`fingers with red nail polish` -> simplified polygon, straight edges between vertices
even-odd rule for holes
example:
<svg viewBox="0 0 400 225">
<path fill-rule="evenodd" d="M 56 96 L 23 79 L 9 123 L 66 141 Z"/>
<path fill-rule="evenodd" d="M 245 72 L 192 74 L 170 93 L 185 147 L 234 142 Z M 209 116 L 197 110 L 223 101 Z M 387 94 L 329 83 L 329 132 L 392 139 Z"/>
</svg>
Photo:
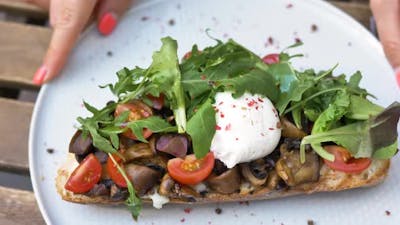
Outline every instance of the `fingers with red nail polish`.
<svg viewBox="0 0 400 225">
<path fill-rule="evenodd" d="M 131 4 L 132 0 L 120 0 L 116 1 L 112 0 L 86 0 L 82 1 L 78 0 L 30 0 L 29 2 L 50 11 L 50 23 L 54 29 L 51 39 L 50 44 L 43 62 L 43 66 L 39 67 L 34 76 L 32 82 L 37 85 L 43 84 L 51 80 L 58 75 L 66 63 L 72 49 L 75 45 L 78 39 L 80 34 L 85 27 L 93 18 L 97 18 L 99 32 L 104 35 L 108 35 L 115 29 L 118 20 Z"/>
<path fill-rule="evenodd" d="M 107 35 L 111 34 L 117 25 L 118 20 L 122 15 L 131 5 L 133 1 L 134 0 L 121 0 L 117 1 L 109 0 L 105 0 L 101 1 L 98 7 L 98 15 L 97 19 L 98 23 L 97 27 L 99 32 L 103 35 Z"/>
<path fill-rule="evenodd" d="M 34 75 L 33 79 L 33 83 L 36 85 L 42 85 L 44 80 L 47 73 L 47 68 L 45 66 L 41 66 L 36 72 Z"/>
<path fill-rule="evenodd" d="M 397 82 L 398 87 L 400 88 L 400 67 L 396 69 L 395 72 L 395 78 Z"/>
</svg>

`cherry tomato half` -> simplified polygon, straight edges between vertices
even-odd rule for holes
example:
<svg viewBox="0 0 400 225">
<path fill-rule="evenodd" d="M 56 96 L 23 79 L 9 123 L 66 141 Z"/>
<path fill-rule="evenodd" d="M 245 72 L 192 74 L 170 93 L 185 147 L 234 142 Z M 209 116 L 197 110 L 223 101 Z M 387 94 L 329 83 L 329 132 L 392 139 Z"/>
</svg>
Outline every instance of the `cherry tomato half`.
<svg viewBox="0 0 400 225">
<path fill-rule="evenodd" d="M 269 54 L 263 57 L 262 59 L 264 63 L 269 65 L 279 63 L 279 54 L 275 53 L 273 54 Z"/>
<path fill-rule="evenodd" d="M 127 184 L 124 178 L 120 172 L 119 171 L 117 167 L 112 160 L 111 157 L 108 157 L 106 166 L 107 170 L 108 173 L 110 177 L 114 182 L 116 184 L 121 187 L 127 187 Z M 114 154 L 112 155 L 116 162 L 123 168 L 122 164 L 123 160 L 116 154 Z"/>
<path fill-rule="evenodd" d="M 95 184 L 99 182 L 100 178 L 101 178 L 102 168 L 101 164 L 97 158 L 94 154 L 89 154 L 79 165 L 73 172 L 70 176 L 64 187 L 67 190 L 71 191 L 75 193 L 83 193 L 87 192 L 93 188 Z"/>
<path fill-rule="evenodd" d="M 149 117 L 153 115 L 151 108 L 144 103 L 140 101 L 136 100 L 131 101 L 131 102 L 123 104 L 118 104 L 114 113 L 115 118 L 116 117 L 126 111 L 130 111 L 130 113 L 128 117 L 127 122 L 138 120 Z M 129 129 L 123 133 L 124 136 L 130 138 L 137 141 L 137 137 L 133 134 L 131 130 Z M 143 134 L 144 138 L 148 138 L 152 135 L 152 131 L 146 128 L 144 129 L 143 130 Z"/>
<path fill-rule="evenodd" d="M 152 102 L 152 106 L 154 109 L 161 110 L 164 105 L 164 95 L 162 94 L 160 94 L 159 97 L 157 97 L 150 95 L 145 96 Z"/>
<path fill-rule="evenodd" d="M 372 161 L 368 158 L 353 158 L 347 150 L 340 146 L 331 145 L 327 146 L 324 146 L 324 149 L 329 152 L 333 154 L 335 157 L 334 162 L 324 159 L 325 164 L 332 169 L 348 173 L 353 173 L 355 174 L 360 173 L 369 167 Z"/>
<path fill-rule="evenodd" d="M 172 178 L 180 183 L 185 184 L 193 185 L 199 183 L 205 179 L 209 176 L 214 166 L 214 160 L 215 160 L 213 152 L 209 152 L 204 158 L 200 159 L 196 159 L 195 155 L 191 154 L 186 156 L 185 159 L 176 158 L 169 160 L 167 166 L 168 172 Z"/>
</svg>

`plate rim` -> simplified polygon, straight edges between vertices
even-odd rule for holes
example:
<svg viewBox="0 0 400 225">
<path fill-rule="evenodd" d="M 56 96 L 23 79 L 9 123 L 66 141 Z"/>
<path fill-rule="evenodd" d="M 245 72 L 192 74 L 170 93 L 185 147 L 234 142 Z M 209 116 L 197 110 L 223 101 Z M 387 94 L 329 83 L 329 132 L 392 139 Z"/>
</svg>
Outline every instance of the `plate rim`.
<svg viewBox="0 0 400 225">
<path fill-rule="evenodd" d="M 40 90 L 34 106 L 33 112 L 31 117 L 28 144 L 28 159 L 29 163 L 30 179 L 32 183 L 33 190 L 36 201 L 42 216 L 46 223 L 47 224 L 53 224 L 49 216 L 45 206 L 43 200 L 39 194 L 39 183 L 37 171 L 37 164 L 34 159 L 34 148 L 36 140 L 34 138 L 36 134 L 38 124 L 39 114 L 45 98 L 47 94 L 47 90 L 50 84 L 45 84 Z M 316 8 L 322 9 L 329 13 L 338 17 L 345 21 L 364 37 L 373 49 L 382 56 L 385 57 L 382 47 L 378 39 L 369 32 L 363 25 L 339 8 L 327 2 L 320 0 L 292 0 L 292 2 L 296 2 L 296 4 L 300 4 L 305 3 Z M 147 1 L 139 0 L 133 8 L 129 9 L 127 13 L 133 9 L 141 7 L 145 7 L 163 0 L 157 0 Z M 84 38 L 96 28 L 93 24 L 82 34 L 81 38 Z"/>
</svg>

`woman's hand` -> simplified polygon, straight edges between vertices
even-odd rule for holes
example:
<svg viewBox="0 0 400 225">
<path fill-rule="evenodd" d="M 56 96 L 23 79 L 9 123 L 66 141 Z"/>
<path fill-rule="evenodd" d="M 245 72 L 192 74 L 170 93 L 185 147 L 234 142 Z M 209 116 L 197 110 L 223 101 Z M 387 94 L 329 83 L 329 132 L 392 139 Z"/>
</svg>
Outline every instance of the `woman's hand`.
<svg viewBox="0 0 400 225">
<path fill-rule="evenodd" d="M 379 37 L 384 49 L 386 55 L 389 61 L 395 70 L 396 77 L 398 85 L 400 86 L 400 0 L 371 0 L 370 5 L 374 15 L 376 22 L 378 30 Z"/>
<path fill-rule="evenodd" d="M 22 0 L 36 5 L 49 11 L 50 17 L 50 23 L 53 28 L 53 32 L 49 47 L 45 56 L 42 65 L 36 72 L 33 78 L 33 83 L 39 85 L 48 82 L 59 74 L 67 61 L 70 53 L 78 39 L 81 32 L 92 20 L 97 20 L 97 30 L 103 35 L 109 35 L 115 28 L 120 17 L 129 7 L 133 0 Z"/>
</svg>

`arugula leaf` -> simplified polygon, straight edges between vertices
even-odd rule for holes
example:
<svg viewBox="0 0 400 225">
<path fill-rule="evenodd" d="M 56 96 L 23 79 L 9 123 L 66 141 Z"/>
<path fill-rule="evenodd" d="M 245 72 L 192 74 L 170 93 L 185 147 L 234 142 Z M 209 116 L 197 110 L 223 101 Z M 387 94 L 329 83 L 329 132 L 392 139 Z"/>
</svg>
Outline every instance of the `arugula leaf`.
<svg viewBox="0 0 400 225">
<path fill-rule="evenodd" d="M 351 95 L 350 100 L 350 106 L 346 115 L 347 118 L 359 120 L 366 120 L 372 116 L 375 116 L 383 111 L 383 107 L 380 106 L 375 104 L 364 98 L 356 95 Z"/>
<path fill-rule="evenodd" d="M 324 132 L 314 134 L 304 137 L 301 143 L 301 150 L 304 150 L 306 144 L 319 144 L 325 142 L 333 142 L 346 148 L 354 158 L 370 157 L 377 156 L 379 159 L 383 157 L 388 158 L 392 157 L 396 151 L 393 150 L 394 144 L 397 140 L 397 126 L 400 115 L 400 103 L 395 102 L 379 114 L 364 121 L 361 121 L 347 125 Z M 381 150 L 385 148 L 388 150 Z"/>
<path fill-rule="evenodd" d="M 150 129 L 151 131 L 155 133 L 164 132 L 176 132 L 177 128 L 174 126 L 172 126 L 167 122 L 163 119 L 157 116 L 153 116 L 144 119 L 132 121 L 127 123 L 126 125 L 133 133 L 137 138 L 139 141 L 147 143 L 148 142 L 143 136 L 143 129 L 146 128 Z"/>
<path fill-rule="evenodd" d="M 125 172 L 118 163 L 117 163 L 112 154 L 109 153 L 108 155 L 123 177 L 127 185 L 129 196 L 126 200 L 125 203 L 130 211 L 133 218 L 136 222 L 142 208 L 141 200 L 137 195 L 135 190 L 131 182 Z"/>
<path fill-rule="evenodd" d="M 196 158 L 201 158 L 205 156 L 209 152 L 211 144 L 212 138 L 214 137 L 215 131 L 216 122 L 215 115 L 215 111 L 211 103 L 211 100 L 207 100 L 198 110 L 188 122 L 187 127 L 187 133 L 192 137 L 193 147 Z"/>
</svg>

